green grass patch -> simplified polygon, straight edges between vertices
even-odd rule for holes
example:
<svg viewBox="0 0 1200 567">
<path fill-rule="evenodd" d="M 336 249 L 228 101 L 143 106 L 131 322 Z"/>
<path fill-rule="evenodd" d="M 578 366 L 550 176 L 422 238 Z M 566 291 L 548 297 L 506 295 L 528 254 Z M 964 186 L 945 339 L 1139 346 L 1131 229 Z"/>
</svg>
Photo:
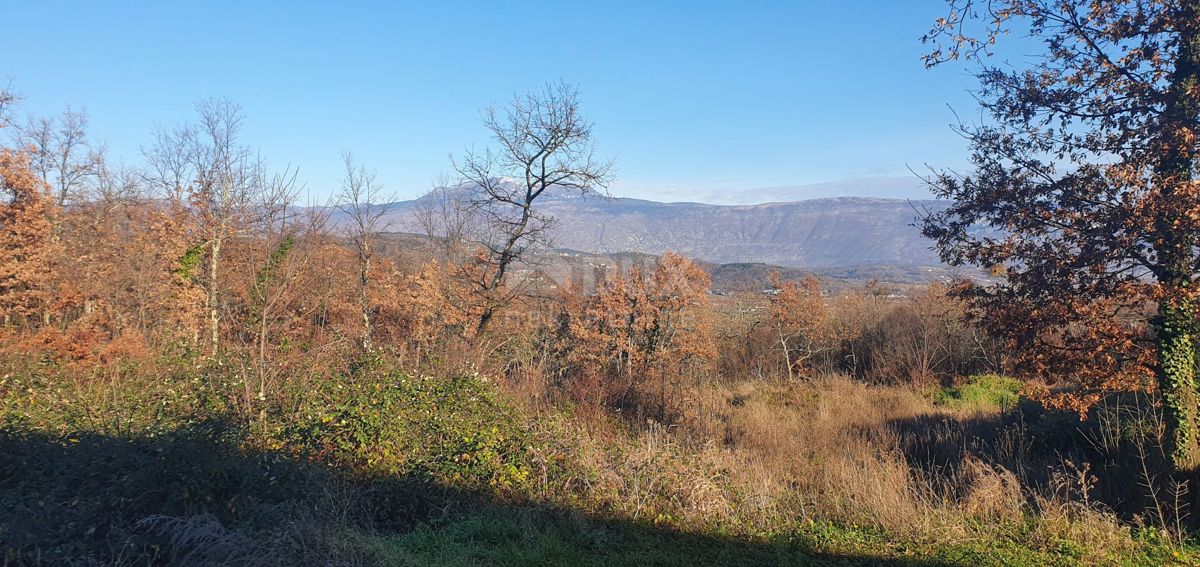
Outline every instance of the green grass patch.
<svg viewBox="0 0 1200 567">
<path fill-rule="evenodd" d="M 568 512 L 492 506 L 473 512 L 426 523 L 403 535 L 352 534 L 348 540 L 374 563 L 386 565 L 450 567 L 484 565 L 674 566 L 799 565 L 936 565 L 901 547 L 892 546 L 877 533 L 824 524 L 807 523 L 804 531 L 755 538 L 737 537 L 673 530 L 648 524 L 615 519 L 606 520 Z"/>
<path fill-rule="evenodd" d="M 344 544 L 373 565 L 462 567 L 479 565 L 682 566 L 786 565 L 1001 566 L 1081 565 L 1081 556 L 1067 549 L 1032 549 L 1022 537 L 968 540 L 961 543 L 943 544 L 906 540 L 876 530 L 820 521 L 803 521 L 786 529 L 753 537 L 735 537 L 675 530 L 627 520 L 600 519 L 582 514 L 525 507 L 492 506 L 423 523 L 403 534 L 353 532 L 344 535 Z M 1185 565 L 1196 558 L 1190 550 L 1181 550 L 1162 545 L 1148 545 L 1135 555 L 1116 562 L 1123 565 Z"/>
<path fill-rule="evenodd" d="M 1020 398 L 1019 394 L 1022 384 L 1019 380 L 992 374 L 972 376 L 962 384 L 942 389 L 934 394 L 934 402 L 938 405 L 952 409 L 964 411 L 991 412 L 1007 410 L 1016 407 Z"/>
</svg>

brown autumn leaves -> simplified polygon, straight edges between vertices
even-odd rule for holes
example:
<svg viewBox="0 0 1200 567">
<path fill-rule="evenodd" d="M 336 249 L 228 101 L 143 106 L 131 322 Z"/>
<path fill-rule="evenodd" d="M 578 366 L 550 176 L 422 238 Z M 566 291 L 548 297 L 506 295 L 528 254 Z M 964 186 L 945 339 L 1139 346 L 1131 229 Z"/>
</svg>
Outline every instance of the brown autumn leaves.
<svg viewBox="0 0 1200 567">
<path fill-rule="evenodd" d="M 1035 0 L 955 1 L 924 40 L 933 46 L 925 61 L 930 68 L 958 59 L 973 64 L 982 114 L 978 123 L 960 126 L 972 148 L 971 173 L 937 172 L 929 179 L 938 196 L 956 201 L 953 208 L 925 220 L 925 234 L 937 241 L 944 260 L 951 263 L 1001 267 L 1006 281 L 993 287 L 963 285 L 959 294 L 971 300 L 993 331 L 1008 340 L 1026 375 L 1066 377 L 1084 388 L 1047 397 L 1056 404 L 1084 412 L 1108 390 L 1159 389 L 1172 436 L 1172 463 L 1179 470 L 1200 468 L 1200 315 L 1200 240 L 1200 185 L 1196 180 L 1200 157 L 1200 4 L 1194 0 L 1119 1 L 1078 3 Z M 1037 52 L 1012 64 L 992 55 L 1009 41 L 1024 42 L 1018 49 Z M 981 237 L 971 230 L 979 223 L 1004 231 L 1004 237 Z"/>
<path fill-rule="evenodd" d="M 364 227 L 373 251 L 362 253 L 361 240 L 330 221 L 328 208 L 294 209 L 289 179 L 267 176 L 234 141 L 241 115 L 224 104 L 200 106 L 201 126 L 160 136 L 150 164 L 176 167 L 167 173 L 130 175 L 122 192 L 104 191 L 117 183 L 104 171 L 96 171 L 59 204 L 50 179 L 32 168 L 30 155 L 43 149 L 32 146 L 0 149 L 4 199 L 0 207 L 0 294 L 5 348 L 41 354 L 83 370 L 168 353 L 245 364 L 248 370 L 247 396 L 264 396 L 291 369 L 337 363 L 371 349 L 394 354 L 413 363 L 454 355 L 465 361 L 517 335 L 549 334 L 561 376 L 604 381 L 604 387 L 582 389 L 606 399 L 629 395 L 639 382 L 690 368 L 712 367 L 715 355 L 707 306 L 708 276 L 689 260 L 669 253 L 648 273 L 638 269 L 615 275 L 592 296 L 575 287 L 531 289 L 511 276 L 487 287 L 500 266 L 480 243 L 462 242 L 454 253 L 381 253 L 380 226 Z M 500 312 L 501 326 L 481 334 L 478 322 L 488 312 Z"/>
<path fill-rule="evenodd" d="M 291 371 L 326 368 L 370 351 L 393 355 L 415 367 L 436 360 L 541 375 L 575 399 L 606 405 L 637 405 L 662 415 L 683 384 L 720 373 L 800 378 L 814 371 L 846 372 L 873 380 L 927 383 L 980 369 L 1000 370 L 1001 364 L 980 359 L 1000 356 L 962 321 L 962 306 L 933 287 L 904 302 L 892 302 L 871 289 L 841 297 L 824 297 L 818 280 L 772 281 L 773 296 L 710 303 L 709 277 L 698 265 L 676 254 L 666 254 L 656 264 L 607 274 L 592 291 L 571 283 L 560 287 L 536 277 L 536 264 L 510 263 L 508 277 L 495 279 L 505 247 L 486 247 L 466 236 L 500 232 L 522 218 L 545 225 L 529 195 L 558 186 L 496 187 L 499 225 L 460 229 L 433 239 L 432 246 L 398 250 L 381 236 L 382 223 L 336 224 L 328 207 L 295 208 L 291 177 L 267 175 L 235 141 L 241 114 L 224 102 L 199 105 L 200 125 L 157 134 L 146 171 L 116 173 L 99 167 L 60 204 L 51 179 L 34 171 L 28 154 L 45 149 L 25 147 L 4 150 L 3 300 L 6 348 L 45 353 L 53 359 L 85 370 L 166 353 L 245 366 L 247 398 L 267 396 Z M 484 222 L 467 202 L 441 208 L 437 214 L 465 217 L 461 224 Z M 510 233 L 513 258 L 529 248 L 529 234 Z M 348 163 L 345 189 L 370 178 Z M 497 327 L 480 332 L 479 320 L 490 310 L 496 314 Z M 737 309 L 749 310 L 750 323 L 743 329 L 730 319 Z M 369 202 L 354 202 L 365 217 L 376 213 Z M 517 353 L 519 343 L 535 344 L 536 355 Z"/>
<path fill-rule="evenodd" d="M 364 349 L 359 272 L 363 257 L 358 242 L 331 225 L 325 211 L 313 209 L 272 216 L 270 195 L 252 195 L 238 214 L 214 215 L 203 181 L 173 188 L 164 195 L 134 187 L 120 196 L 87 189 L 59 207 L 48 182 L 32 170 L 26 147 L 0 153 L 4 191 L 0 299 L 5 310 L 5 347 L 39 353 L 84 370 L 165 353 L 219 358 L 246 364 L 253 379 L 246 395 L 265 395 L 291 369 L 332 364 Z M 463 241 L 456 250 L 385 252 L 388 246 L 374 233 L 373 265 L 365 285 L 373 344 L 416 365 L 434 358 L 472 359 L 524 336 L 538 338 L 554 362 L 547 374 L 575 398 L 603 404 L 654 403 L 662 411 L 673 384 L 711 374 L 718 360 L 714 310 L 709 304 L 709 276 L 692 261 L 670 252 L 648 268 L 635 267 L 606 276 L 590 294 L 580 285 L 524 287 L 509 295 L 496 330 L 479 335 L 477 321 L 488 306 L 496 307 L 491 289 L 478 285 L 496 271 L 485 248 Z M 757 331 L 768 352 L 782 357 L 788 376 L 804 371 L 828 317 L 816 279 L 802 283 L 773 281 L 778 288 Z M 218 351 L 209 344 L 211 293 L 218 286 Z M 220 271 L 211 271 L 213 234 L 225 229 Z"/>
</svg>

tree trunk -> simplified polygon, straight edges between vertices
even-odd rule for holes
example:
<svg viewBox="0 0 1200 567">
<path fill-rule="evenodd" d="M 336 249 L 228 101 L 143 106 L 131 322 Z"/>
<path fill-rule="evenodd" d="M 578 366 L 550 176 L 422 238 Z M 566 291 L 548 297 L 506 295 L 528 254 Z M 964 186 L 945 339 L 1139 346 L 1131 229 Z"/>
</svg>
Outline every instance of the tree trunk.
<svg viewBox="0 0 1200 567">
<path fill-rule="evenodd" d="M 219 353 L 219 321 L 220 317 L 219 308 L 219 290 L 218 286 L 219 262 L 223 239 L 219 237 L 213 240 L 209 266 L 208 301 L 211 350 L 211 355 L 215 358 Z"/>
<path fill-rule="evenodd" d="M 265 387 L 267 371 L 267 350 L 269 334 L 268 315 L 268 303 L 264 297 L 260 318 L 258 333 L 258 374 L 259 382 L 258 395 L 260 400 L 265 399 Z"/>
<path fill-rule="evenodd" d="M 1200 15 L 1200 0 L 1187 0 L 1180 7 L 1179 51 L 1166 95 L 1160 130 L 1163 156 L 1156 171 L 1161 211 L 1155 223 L 1156 241 L 1155 251 L 1160 263 L 1158 279 L 1167 295 L 1160 303 L 1155 328 L 1159 362 L 1157 376 L 1165 407 L 1173 468 L 1179 472 L 1196 470 L 1200 464 L 1200 445 L 1197 432 L 1200 394 L 1197 390 L 1197 353 L 1200 348 L 1195 305 L 1187 296 L 1194 281 L 1196 235 L 1180 229 L 1182 212 L 1189 208 L 1174 201 L 1188 196 L 1177 192 L 1180 187 L 1192 181 L 1192 172 L 1197 159 L 1195 137 L 1200 129 L 1200 102 L 1195 91 L 1200 79 L 1200 29 L 1196 22 Z"/>
<path fill-rule="evenodd" d="M 363 351 L 369 351 L 373 348 L 372 333 L 371 308 L 368 290 L 371 264 L 370 251 L 371 243 L 365 243 L 360 250 L 360 259 L 359 298 L 362 320 L 364 326 L 360 344 Z"/>
<path fill-rule="evenodd" d="M 480 337 L 489 325 L 495 314 L 496 310 L 493 306 L 487 304 L 482 311 L 475 330 L 475 336 Z"/>
<path fill-rule="evenodd" d="M 1169 427 L 1170 455 L 1173 467 L 1178 471 L 1192 471 L 1200 466 L 1200 394 L 1197 389 L 1197 369 L 1200 352 L 1200 338 L 1196 333 L 1198 326 L 1193 305 L 1188 302 L 1165 300 L 1160 304 L 1156 334 L 1159 357 L 1159 382 Z"/>
<path fill-rule="evenodd" d="M 793 366 L 790 354 L 790 351 L 786 336 L 780 331 L 779 336 L 780 344 L 784 358 L 785 366 L 788 379 L 790 383 L 794 379 L 793 370 Z"/>
<path fill-rule="evenodd" d="M 494 316 L 498 307 L 493 296 L 504 282 L 505 276 L 509 267 L 517 258 L 516 245 L 524 235 L 532 216 L 532 205 L 535 197 L 532 186 L 527 186 L 525 198 L 520 219 L 513 228 L 506 241 L 505 246 L 497 259 L 495 273 L 486 283 L 483 293 L 486 304 L 476 327 L 476 337 L 481 336 L 488 327 Z"/>
</svg>

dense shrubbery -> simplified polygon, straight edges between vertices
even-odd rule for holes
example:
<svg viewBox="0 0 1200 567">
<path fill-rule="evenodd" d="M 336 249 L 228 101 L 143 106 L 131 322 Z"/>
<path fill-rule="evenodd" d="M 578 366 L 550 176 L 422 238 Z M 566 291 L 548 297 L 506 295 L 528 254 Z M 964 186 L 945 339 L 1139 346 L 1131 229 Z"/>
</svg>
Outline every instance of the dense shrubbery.
<svg viewBox="0 0 1200 567">
<path fill-rule="evenodd" d="M 217 368 L 190 370 L 184 365 L 129 371 L 116 380 L 84 379 L 73 382 L 56 367 L 30 363 L 20 375 L 8 374 L 0 386 L 0 444 L 3 450 L 0 534 L 9 560 L 56 563 L 61 561 L 138 562 L 173 553 L 151 528 L 155 525 L 185 527 L 200 514 L 215 514 L 207 525 L 253 532 L 260 537 L 299 537 L 294 520 L 318 510 L 331 491 L 350 490 L 352 502 L 373 493 L 378 499 L 357 504 L 372 514 L 402 523 L 418 520 L 421 509 L 447 490 L 507 493 L 528 486 L 530 435 L 516 412 L 476 375 L 453 378 L 412 377 L 395 370 L 362 367 L 354 376 L 318 377 L 305 381 L 306 388 L 283 390 L 276 402 L 249 421 L 231 411 L 241 385 Z M 270 542 L 247 539 L 251 552 Z"/>
<path fill-rule="evenodd" d="M 293 415 L 280 414 L 287 422 L 279 428 L 279 444 L 314 459 L 376 475 L 398 475 L 452 486 L 514 488 L 526 483 L 529 473 L 524 461 L 530 440 L 513 409 L 498 399 L 496 393 L 476 376 L 410 376 L 397 370 L 317 382 L 298 399 Z"/>
</svg>

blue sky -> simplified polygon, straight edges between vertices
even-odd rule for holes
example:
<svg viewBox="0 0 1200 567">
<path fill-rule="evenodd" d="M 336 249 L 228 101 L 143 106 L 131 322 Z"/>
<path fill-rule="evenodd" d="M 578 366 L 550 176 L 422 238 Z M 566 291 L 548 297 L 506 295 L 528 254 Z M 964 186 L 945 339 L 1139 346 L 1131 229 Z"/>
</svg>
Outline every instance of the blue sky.
<svg viewBox="0 0 1200 567">
<path fill-rule="evenodd" d="M 195 101 L 218 95 L 243 105 L 247 118 L 243 142 L 258 147 L 273 166 L 295 165 L 314 198 L 328 194 L 338 181 L 341 150 L 351 151 L 401 197 L 417 196 L 448 168 L 448 155 L 488 142 L 480 121 L 480 109 L 551 80 L 577 83 L 601 153 L 618 158 L 618 178 L 613 194 L 667 200 L 746 202 L 845 194 L 920 196 L 924 193 L 906 167 L 964 166 L 967 144 L 950 130 L 954 110 L 971 115 L 970 78 L 962 66 L 923 70 L 920 37 L 945 9 L 944 0 L 829 2 L 387 2 L 5 2 L 5 32 L 0 35 L 0 77 L 26 98 L 19 113 L 51 114 L 67 105 L 88 110 L 94 133 L 106 140 L 114 156 L 135 164 L 153 126 L 190 121 Z"/>
</svg>

